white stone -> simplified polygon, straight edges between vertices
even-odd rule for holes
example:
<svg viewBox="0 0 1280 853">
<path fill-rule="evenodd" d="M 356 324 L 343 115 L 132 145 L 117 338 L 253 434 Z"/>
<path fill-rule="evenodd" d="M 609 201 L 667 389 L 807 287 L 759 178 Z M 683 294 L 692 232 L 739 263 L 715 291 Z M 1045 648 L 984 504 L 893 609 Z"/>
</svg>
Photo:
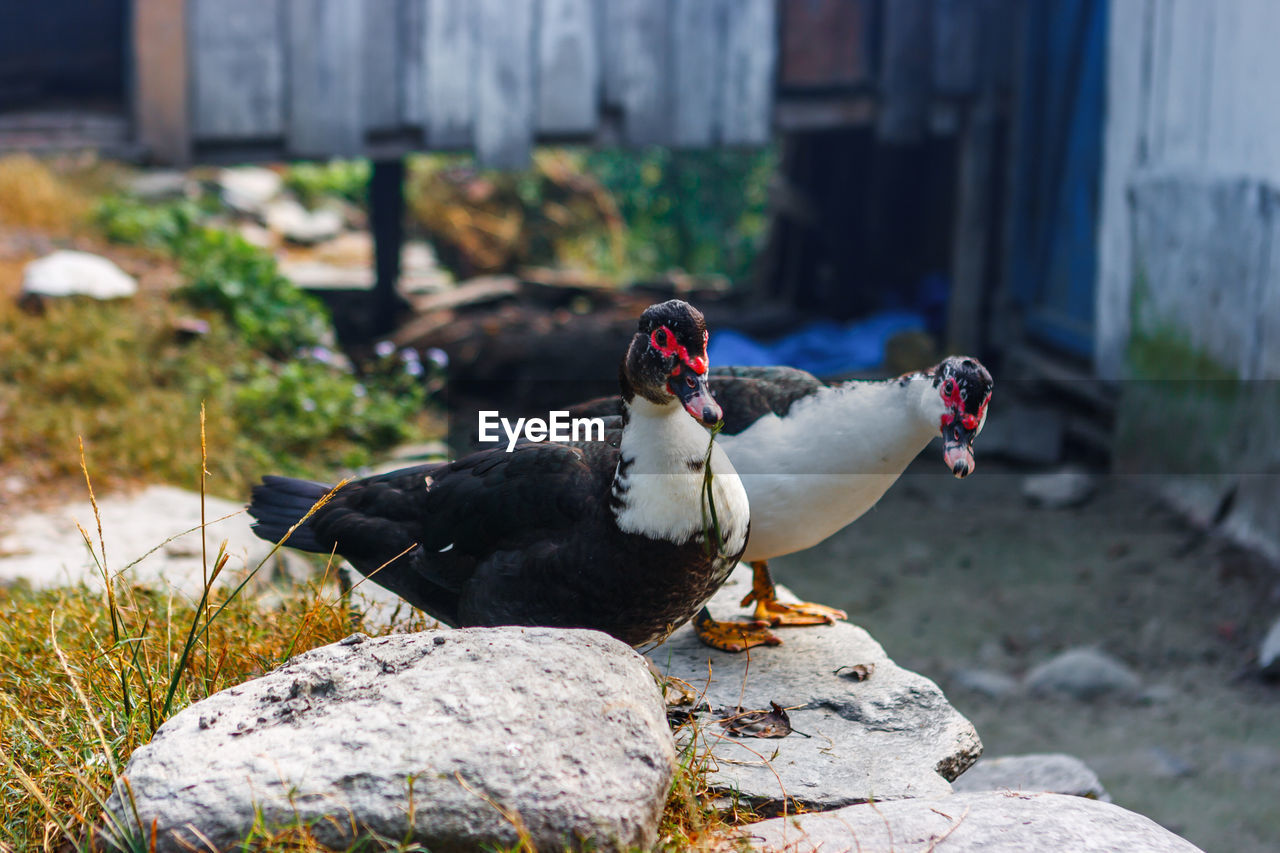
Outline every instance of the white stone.
<svg viewBox="0 0 1280 853">
<path fill-rule="evenodd" d="M 813 809 L 829 809 L 861 801 L 944 795 L 950 792 L 949 780 L 971 765 L 981 752 L 981 743 L 971 723 L 952 707 L 933 681 L 897 666 L 863 629 L 844 622 L 832 625 L 778 630 L 783 646 L 752 648 L 749 654 L 720 652 L 701 644 L 689 624 L 676 631 L 666 643 L 646 653 L 660 672 L 684 679 L 713 708 L 768 709 L 772 701 L 787 709 L 795 734 L 775 739 L 727 737 L 710 713 L 699 715 L 702 735 L 715 757 L 707 780 L 713 789 L 738 793 L 751 802 L 775 809 L 785 797 Z M 751 570 L 740 566 L 709 604 L 714 617 L 725 619 L 742 612 L 737 603 L 750 588 Z M 867 680 L 855 680 L 852 666 L 874 664 L 874 670 Z"/>
<path fill-rule="evenodd" d="M 1111 798 L 1094 771 L 1076 757 L 1060 753 L 1052 754 L 1031 754 L 983 758 L 953 782 L 953 788 L 958 793 L 985 791 L 1044 792 L 1074 795 L 1111 803 Z"/>
<path fill-rule="evenodd" d="M 224 203 L 239 212 L 256 216 L 261 215 L 265 205 L 280 193 L 283 182 L 281 176 L 272 170 L 260 167 L 247 166 L 243 167 L 225 168 L 220 170 L 217 180 L 221 190 L 221 197 Z"/>
<path fill-rule="evenodd" d="M 184 172 L 173 170 L 150 170 L 141 172 L 129 178 L 128 187 L 130 193 L 145 201 L 157 201 L 184 197 L 190 195 L 195 189 L 195 184 Z"/>
<path fill-rule="evenodd" d="M 268 203 L 263 212 L 264 220 L 268 228 L 292 242 L 307 245 L 317 244 L 336 237 L 344 226 L 341 212 L 332 208 L 321 208 L 310 212 L 294 199 L 284 198 Z"/>
<path fill-rule="evenodd" d="M 358 635 L 299 656 L 274 672 L 196 703 L 165 722 L 150 743 L 133 754 L 123 774 L 132 790 L 134 808 L 124 808 L 120 785 L 107 807 L 127 825 L 157 823 L 156 851 L 178 851 L 207 839 L 218 849 L 229 849 L 248 832 L 258 813 L 267 827 L 285 825 L 297 818 L 310 822 L 320 843 L 344 849 L 351 843 L 350 825 L 435 850 L 510 849 L 519 843 L 515 820 L 527 830 L 533 850 L 560 850 L 581 845 L 604 851 L 652 847 L 675 765 L 675 753 L 662 699 L 643 659 L 626 645 L 598 631 L 490 627 L 370 638 Z"/>
<path fill-rule="evenodd" d="M 1080 647 L 1067 650 L 1033 668 L 1027 675 L 1025 682 L 1028 689 L 1035 693 L 1062 695 L 1081 700 L 1091 700 L 1106 695 L 1136 696 L 1141 689 L 1141 681 L 1134 671 L 1114 658 L 1092 647 Z"/>
<path fill-rule="evenodd" d="M 940 853 L 1025 853 L 1029 851 L 1063 853 L 1196 853 L 1200 849 L 1149 819 L 1109 803 L 1054 793 L 1024 794 L 981 792 L 930 799 L 914 799 L 857 805 L 822 814 L 809 814 L 794 818 L 779 818 L 745 826 L 742 831 L 754 849 L 771 853 L 881 853 L 936 850 Z"/>
<path fill-rule="evenodd" d="M 87 252 L 60 250 L 30 263 L 25 267 L 22 290 L 24 295 L 47 297 L 87 296 L 101 300 L 132 297 L 137 291 L 137 282 L 110 260 Z"/>
</svg>

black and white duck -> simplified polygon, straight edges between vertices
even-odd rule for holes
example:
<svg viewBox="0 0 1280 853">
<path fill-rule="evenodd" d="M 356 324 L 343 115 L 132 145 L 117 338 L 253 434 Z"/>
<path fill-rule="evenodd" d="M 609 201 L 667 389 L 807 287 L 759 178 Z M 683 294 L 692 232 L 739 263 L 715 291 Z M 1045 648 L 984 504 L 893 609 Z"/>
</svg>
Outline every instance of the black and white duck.
<svg viewBox="0 0 1280 853">
<path fill-rule="evenodd" d="M 520 444 L 510 452 L 501 447 L 468 455 L 453 462 L 422 465 L 351 482 L 299 524 L 329 486 L 271 475 L 255 488 L 249 510 L 258 536 L 278 543 L 296 525 L 284 544 L 307 551 L 340 554 L 364 575 L 446 624 L 458 626 L 531 625 L 598 629 L 637 647 L 658 641 L 697 613 L 724 581 L 745 550 L 749 522 L 747 496 L 729 460 L 717 444 L 710 447 L 711 487 L 720 542 L 708 545 L 704 490 L 710 436 L 703 426 L 718 422 L 722 412 L 707 388 L 706 327 L 701 313 L 685 302 L 672 300 L 647 308 L 626 351 L 621 368 L 622 419 L 606 442 Z"/>
<path fill-rule="evenodd" d="M 958 478 L 974 471 L 973 441 L 984 425 L 993 385 L 990 373 L 974 357 L 952 356 L 928 370 L 883 381 L 853 381 L 827 385 L 807 372 L 787 367 L 727 367 L 711 371 L 710 388 L 725 415 L 718 442 L 733 463 L 750 499 L 751 536 L 743 558 L 753 566 L 753 590 L 741 604 L 754 604 L 755 624 L 715 621 L 701 614 L 696 627 L 704 642 L 728 651 L 781 642 L 766 626 L 826 624 L 847 615 L 841 610 L 811 603 L 778 602 L 767 560 L 812 547 L 859 518 L 885 494 L 907 466 L 935 436 L 943 436 L 945 465 Z M 578 416 L 617 414 L 617 398 L 605 398 L 576 406 L 571 412 Z"/>
</svg>

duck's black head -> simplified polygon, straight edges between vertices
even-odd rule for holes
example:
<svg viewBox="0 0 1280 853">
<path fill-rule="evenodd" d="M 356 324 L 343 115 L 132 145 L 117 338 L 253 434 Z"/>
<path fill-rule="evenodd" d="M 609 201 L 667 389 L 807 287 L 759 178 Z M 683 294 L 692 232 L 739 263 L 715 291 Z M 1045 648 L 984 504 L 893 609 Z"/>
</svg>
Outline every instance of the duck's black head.
<svg viewBox="0 0 1280 853">
<path fill-rule="evenodd" d="M 706 352 L 708 334 L 703 314 L 686 302 L 674 299 L 651 306 L 642 314 L 622 366 L 623 398 L 630 401 L 636 394 L 658 405 L 664 405 L 678 399 L 688 413 L 703 424 L 711 425 L 721 419 L 723 412 L 712 396 L 707 383 L 708 363 Z"/>
<path fill-rule="evenodd" d="M 984 425 L 994 382 L 988 370 L 974 358 L 962 356 L 950 356 L 931 371 L 943 405 L 939 428 L 944 441 L 944 462 L 957 478 L 962 478 L 973 472 L 976 466 L 972 445 L 973 441 Z"/>
</svg>

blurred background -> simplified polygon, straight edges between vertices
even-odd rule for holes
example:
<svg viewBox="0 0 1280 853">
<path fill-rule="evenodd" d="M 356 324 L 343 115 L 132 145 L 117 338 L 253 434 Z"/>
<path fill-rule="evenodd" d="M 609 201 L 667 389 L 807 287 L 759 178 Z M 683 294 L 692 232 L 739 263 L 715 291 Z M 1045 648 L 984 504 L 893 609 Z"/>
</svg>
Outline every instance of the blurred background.
<svg viewBox="0 0 1280 853">
<path fill-rule="evenodd" d="M 779 561 L 781 582 L 848 611 L 901 660 L 940 680 L 995 753 L 1068 750 L 1091 760 L 1117 798 L 1212 849 L 1265 850 L 1280 842 L 1273 800 L 1280 761 L 1274 690 L 1247 676 L 1272 662 L 1258 644 L 1280 607 L 1274 564 L 1280 551 L 1280 141 L 1280 5 L 1264 0 L 148 0 L 51 0 L 7 7 L 0 38 L 0 512 L 13 513 L 82 488 L 74 441 L 82 435 L 104 486 L 190 480 L 188 448 L 200 400 L 209 407 L 211 490 L 237 500 L 264 470 L 317 476 L 440 453 L 449 414 L 496 406 L 520 415 L 614 390 L 619 346 L 647 303 L 681 295 L 708 314 L 712 364 L 792 364 L 831 380 L 897 375 L 958 351 L 980 357 L 997 378 L 990 423 L 976 446 L 985 483 L 951 483 L 930 449 L 877 510 L 819 549 Z M 1016 679 L 1053 651 L 1098 644 L 1127 661 L 1153 689 L 1139 701 L 1100 706 L 1029 698 Z M 1065 472 L 1089 486 L 1055 507 L 1028 507 L 1026 474 Z M 921 520 L 948 511 L 959 528 Z"/>
</svg>

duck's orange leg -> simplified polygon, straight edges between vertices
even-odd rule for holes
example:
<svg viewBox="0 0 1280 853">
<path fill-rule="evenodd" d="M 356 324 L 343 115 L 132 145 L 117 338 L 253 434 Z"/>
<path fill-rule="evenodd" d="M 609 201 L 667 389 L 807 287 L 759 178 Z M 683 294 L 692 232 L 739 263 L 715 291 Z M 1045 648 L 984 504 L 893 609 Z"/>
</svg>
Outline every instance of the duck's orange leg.
<svg viewBox="0 0 1280 853">
<path fill-rule="evenodd" d="M 774 626 L 801 626 L 833 623 L 847 618 L 846 611 L 809 602 L 789 603 L 778 601 L 775 586 L 768 568 L 767 561 L 752 562 L 753 576 L 752 591 L 742 599 L 741 607 L 755 602 L 754 616 L 757 621 Z"/>
<path fill-rule="evenodd" d="M 731 652 L 739 652 L 759 645 L 778 645 L 782 641 L 769 630 L 766 623 L 759 621 L 720 621 L 712 618 L 708 609 L 704 607 L 694 619 L 695 632 L 703 643 L 714 648 Z"/>
</svg>

